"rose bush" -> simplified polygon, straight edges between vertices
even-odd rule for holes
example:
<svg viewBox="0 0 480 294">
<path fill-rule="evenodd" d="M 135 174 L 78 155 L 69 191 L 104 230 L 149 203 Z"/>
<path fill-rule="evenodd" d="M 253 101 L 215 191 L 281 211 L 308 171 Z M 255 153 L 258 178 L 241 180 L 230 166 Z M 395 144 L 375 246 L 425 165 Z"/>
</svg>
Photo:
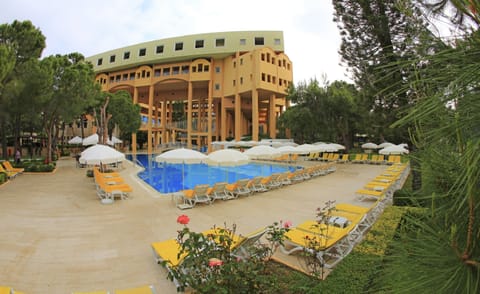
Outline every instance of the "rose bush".
<svg viewBox="0 0 480 294">
<path fill-rule="evenodd" d="M 197 293 L 259 293 L 272 287 L 271 276 L 267 268 L 267 263 L 273 253 L 273 249 L 282 242 L 284 233 L 292 225 L 290 221 L 280 222 L 266 228 L 265 237 L 270 244 L 265 244 L 257 241 L 249 246 L 243 246 L 242 254 L 238 255 L 235 245 L 238 240 L 238 234 L 236 234 L 236 224 L 229 228 L 225 223 L 223 227 L 215 227 L 202 233 L 193 232 L 187 227 L 191 219 L 186 215 L 180 215 L 177 219 L 178 223 L 184 226 L 178 233 L 177 240 L 181 248 L 178 256 L 185 256 L 180 264 L 169 272 L 167 278 L 178 283 L 178 291 L 184 291 L 190 289 Z"/>
</svg>

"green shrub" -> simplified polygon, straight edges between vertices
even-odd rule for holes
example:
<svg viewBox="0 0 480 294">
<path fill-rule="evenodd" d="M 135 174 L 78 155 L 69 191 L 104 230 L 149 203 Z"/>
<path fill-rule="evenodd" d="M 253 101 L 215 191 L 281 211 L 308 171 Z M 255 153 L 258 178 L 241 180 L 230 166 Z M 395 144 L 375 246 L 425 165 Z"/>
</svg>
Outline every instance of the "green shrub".
<svg viewBox="0 0 480 294">
<path fill-rule="evenodd" d="M 2 184 L 7 181 L 8 178 L 6 173 L 4 172 L 0 172 L 0 184 Z"/>
</svg>

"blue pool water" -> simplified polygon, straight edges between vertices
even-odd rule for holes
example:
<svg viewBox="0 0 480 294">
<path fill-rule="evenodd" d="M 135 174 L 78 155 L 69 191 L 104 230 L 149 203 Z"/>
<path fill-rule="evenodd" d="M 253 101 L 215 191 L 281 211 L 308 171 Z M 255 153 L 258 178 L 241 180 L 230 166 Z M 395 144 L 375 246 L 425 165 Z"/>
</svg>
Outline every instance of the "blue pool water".
<svg viewBox="0 0 480 294">
<path fill-rule="evenodd" d="M 136 159 L 145 167 L 144 171 L 137 174 L 141 179 L 161 193 L 170 193 L 185 189 L 191 189 L 199 184 L 208 184 L 211 186 L 217 182 L 224 182 L 233 183 L 240 179 L 248 178 L 250 179 L 257 176 L 267 176 L 273 173 L 278 173 L 295 170 L 297 166 L 287 166 L 271 164 L 251 163 L 239 166 L 230 167 L 216 166 L 210 166 L 206 164 L 174 164 L 158 163 L 154 161 L 154 156 L 142 155 L 136 155 Z M 128 160 L 132 160 L 132 156 L 127 156 Z"/>
</svg>

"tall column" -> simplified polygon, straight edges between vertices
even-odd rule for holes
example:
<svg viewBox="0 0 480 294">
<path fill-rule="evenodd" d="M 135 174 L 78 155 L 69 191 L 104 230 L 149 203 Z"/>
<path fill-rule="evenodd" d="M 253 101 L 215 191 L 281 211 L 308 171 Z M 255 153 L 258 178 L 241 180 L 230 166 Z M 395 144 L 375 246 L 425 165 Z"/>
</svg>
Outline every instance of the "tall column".
<svg viewBox="0 0 480 294">
<path fill-rule="evenodd" d="M 167 139 L 167 105 L 166 98 L 163 98 L 161 104 L 161 122 L 162 136 L 161 141 L 162 143 L 166 143 L 168 142 Z"/>
<path fill-rule="evenodd" d="M 153 114 L 153 107 L 154 89 L 153 84 L 149 86 L 148 115 L 147 135 L 147 141 L 148 139 L 147 146 L 147 154 L 151 154 L 153 153 L 152 142 L 152 134 Z"/>
<path fill-rule="evenodd" d="M 192 101 L 193 95 L 192 82 L 188 82 L 188 91 L 187 95 L 188 99 L 187 104 L 187 147 L 191 149 L 192 147 L 191 137 L 192 129 Z"/>
<path fill-rule="evenodd" d="M 235 111 L 235 134 L 234 136 L 236 141 L 240 141 L 242 136 L 241 129 L 241 97 L 237 92 L 235 95 L 235 107 L 234 105 Z"/>
<path fill-rule="evenodd" d="M 221 101 L 221 108 L 220 112 L 221 112 L 220 118 L 221 122 L 219 126 L 217 120 L 217 127 L 220 127 L 221 133 L 221 139 L 219 140 L 225 141 L 228 135 L 227 128 L 227 114 L 226 110 L 225 103 L 226 98 L 222 96 Z"/>
<path fill-rule="evenodd" d="M 258 96 L 258 90 L 253 88 L 252 93 L 252 140 L 255 141 L 259 141 L 259 117 Z"/>
<path fill-rule="evenodd" d="M 132 133 L 132 140 L 131 138 L 132 146 L 132 153 L 136 154 L 137 152 L 137 138 L 136 133 Z M 133 101 L 134 104 L 138 104 L 138 88 L 134 86 Z"/>
<path fill-rule="evenodd" d="M 212 95 L 213 91 L 213 83 L 211 79 L 210 80 L 208 86 L 208 97 L 207 102 L 208 100 L 207 107 L 208 114 L 207 131 L 207 148 L 209 152 L 211 151 L 212 135 L 212 109 L 213 99 Z"/>
<path fill-rule="evenodd" d="M 273 94 L 270 96 L 269 107 L 269 134 L 270 138 L 275 139 L 276 137 L 276 98 L 275 94 Z"/>
</svg>

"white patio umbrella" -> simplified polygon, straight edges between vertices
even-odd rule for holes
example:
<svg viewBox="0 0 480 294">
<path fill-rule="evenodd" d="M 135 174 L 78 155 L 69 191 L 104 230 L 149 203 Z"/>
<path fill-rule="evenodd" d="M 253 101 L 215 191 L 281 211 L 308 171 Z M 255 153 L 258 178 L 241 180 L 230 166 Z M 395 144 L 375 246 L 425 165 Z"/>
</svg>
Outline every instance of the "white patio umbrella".
<svg viewBox="0 0 480 294">
<path fill-rule="evenodd" d="M 74 137 L 67 142 L 70 144 L 82 144 L 83 139 L 80 137 L 78 136 L 76 136 Z"/>
<path fill-rule="evenodd" d="M 249 162 L 249 157 L 242 152 L 234 149 L 223 149 L 214 151 L 209 154 L 206 159 L 206 163 L 210 165 L 225 166 L 233 166 L 238 165 L 245 164 Z"/>
<path fill-rule="evenodd" d="M 298 148 L 293 146 L 287 145 L 285 146 L 283 146 L 276 148 L 281 154 L 299 154 L 303 152 L 303 151 L 296 149 Z"/>
<path fill-rule="evenodd" d="M 338 150 L 345 150 L 345 146 L 342 145 L 337 143 L 328 143 L 327 145 L 331 146 L 337 149 Z"/>
<path fill-rule="evenodd" d="M 254 159 L 268 159 L 276 157 L 280 155 L 280 152 L 275 148 L 271 147 L 267 145 L 259 145 L 252 147 L 245 151 L 244 154 L 248 156 L 249 158 Z"/>
<path fill-rule="evenodd" d="M 378 145 L 374 143 L 370 142 L 366 143 L 365 143 L 360 146 L 364 149 L 378 149 Z"/>
<path fill-rule="evenodd" d="M 298 154 L 306 154 L 312 152 L 318 152 L 319 148 L 318 145 L 307 144 L 303 144 L 296 147 L 299 151 L 300 153 Z"/>
<path fill-rule="evenodd" d="M 82 145 L 86 146 L 90 145 L 94 145 L 98 143 L 99 142 L 99 138 L 98 134 L 95 133 L 83 139 Z"/>
<path fill-rule="evenodd" d="M 113 146 L 113 145 L 122 143 L 123 141 L 114 136 L 112 136 L 112 138 L 107 140 L 107 144 L 111 146 Z"/>
<path fill-rule="evenodd" d="M 395 144 L 388 142 L 384 142 L 380 144 L 379 143 L 378 148 L 382 149 L 381 148 L 391 147 L 389 146 L 394 146 Z"/>
<path fill-rule="evenodd" d="M 400 145 L 393 145 L 395 146 L 391 146 L 381 149 L 379 152 L 379 154 L 387 155 L 394 154 L 407 154 L 410 152 L 402 146 Z"/>
<path fill-rule="evenodd" d="M 185 164 L 190 164 L 201 163 L 205 161 L 207 157 L 206 155 L 198 151 L 190 149 L 183 148 L 179 148 L 165 152 L 155 157 L 155 162 L 160 162 L 178 164 L 182 164 L 182 188 L 185 189 L 184 182 Z"/>
<path fill-rule="evenodd" d="M 198 151 L 190 149 L 183 148 L 179 148 L 165 152 L 155 157 L 155 161 L 159 162 L 172 163 L 181 163 L 186 164 L 201 163 L 208 159 L 206 155 Z"/>
<path fill-rule="evenodd" d="M 317 147 L 316 151 L 319 152 L 337 152 L 338 150 L 338 148 L 332 145 L 328 144 L 324 143 L 326 144 L 321 144 L 313 145 Z"/>
<path fill-rule="evenodd" d="M 79 161 L 82 164 L 92 165 L 105 164 L 117 163 L 125 160 L 125 155 L 111 147 L 104 145 L 97 144 L 86 149 L 82 152 Z"/>
</svg>

